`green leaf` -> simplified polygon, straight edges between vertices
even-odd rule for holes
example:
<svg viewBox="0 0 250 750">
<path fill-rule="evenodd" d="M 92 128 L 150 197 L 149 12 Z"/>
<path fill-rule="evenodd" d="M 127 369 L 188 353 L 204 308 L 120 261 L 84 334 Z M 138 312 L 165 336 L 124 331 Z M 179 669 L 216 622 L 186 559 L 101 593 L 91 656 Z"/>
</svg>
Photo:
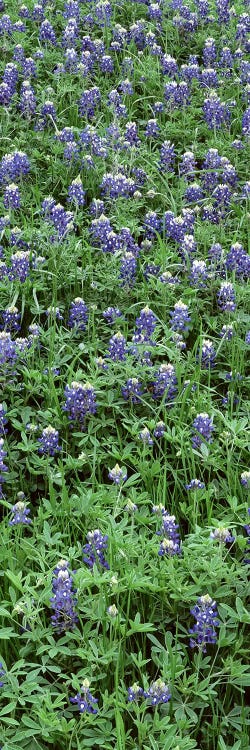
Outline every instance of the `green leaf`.
<svg viewBox="0 0 250 750">
<path fill-rule="evenodd" d="M 7 570 L 6 571 L 6 575 L 8 578 L 21 593 L 23 592 L 23 588 L 21 582 L 22 577 L 22 573 L 21 572 L 17 575 L 12 572 L 13 571 Z"/>
</svg>

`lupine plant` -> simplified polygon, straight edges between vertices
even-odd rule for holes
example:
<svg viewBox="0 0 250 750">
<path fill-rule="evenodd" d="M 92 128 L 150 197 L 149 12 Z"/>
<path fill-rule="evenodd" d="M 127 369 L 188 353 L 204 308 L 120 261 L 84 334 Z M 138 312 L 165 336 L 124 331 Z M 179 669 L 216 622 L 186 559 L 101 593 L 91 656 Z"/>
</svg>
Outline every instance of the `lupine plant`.
<svg viewBox="0 0 250 750">
<path fill-rule="evenodd" d="M 249 0 L 83 0 L 27 0 L 27 4 L 0 0 L 0 505 L 1 511 L 0 750 L 204 750 L 249 750 L 249 568 L 250 564 L 249 371 L 250 324 L 249 311 L 250 117 Z"/>
</svg>

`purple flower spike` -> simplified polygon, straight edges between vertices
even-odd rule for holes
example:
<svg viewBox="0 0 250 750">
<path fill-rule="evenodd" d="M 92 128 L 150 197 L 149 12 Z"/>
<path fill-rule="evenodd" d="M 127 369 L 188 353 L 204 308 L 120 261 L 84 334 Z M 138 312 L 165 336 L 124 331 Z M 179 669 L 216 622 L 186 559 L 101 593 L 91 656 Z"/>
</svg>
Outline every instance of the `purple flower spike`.
<svg viewBox="0 0 250 750">
<path fill-rule="evenodd" d="M 197 647 L 204 653 L 206 653 L 208 644 L 215 644 L 217 640 L 217 636 L 215 628 L 219 626 L 220 623 L 218 619 L 217 605 L 208 594 L 200 597 L 196 605 L 190 610 L 192 615 L 196 618 L 196 623 L 188 632 L 194 637 L 190 639 L 190 647 L 193 648 Z"/>
</svg>

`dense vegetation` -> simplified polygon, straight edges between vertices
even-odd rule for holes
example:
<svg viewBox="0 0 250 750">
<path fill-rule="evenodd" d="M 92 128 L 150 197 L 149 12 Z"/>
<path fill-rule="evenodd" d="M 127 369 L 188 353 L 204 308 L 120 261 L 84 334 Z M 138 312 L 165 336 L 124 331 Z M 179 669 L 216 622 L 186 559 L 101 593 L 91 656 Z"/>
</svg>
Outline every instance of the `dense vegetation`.
<svg viewBox="0 0 250 750">
<path fill-rule="evenodd" d="M 249 750 L 249 713 L 245 694 L 249 686 L 249 496 L 249 273 L 250 19 L 247 2 L 230 6 L 229 0 L 156 0 L 54 1 L 23 5 L 0 1 L 1 76 L 0 197 L 0 482 L 1 511 L 0 750 L 82 750 L 87 747 L 114 750 Z"/>
</svg>

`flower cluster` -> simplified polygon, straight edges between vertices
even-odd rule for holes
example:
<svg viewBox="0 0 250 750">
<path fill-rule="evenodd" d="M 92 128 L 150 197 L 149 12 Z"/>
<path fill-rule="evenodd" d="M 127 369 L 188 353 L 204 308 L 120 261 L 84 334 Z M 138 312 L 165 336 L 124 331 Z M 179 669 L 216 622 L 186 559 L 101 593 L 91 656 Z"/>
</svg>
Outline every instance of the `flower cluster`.
<svg viewBox="0 0 250 750">
<path fill-rule="evenodd" d="M 208 594 L 200 597 L 196 605 L 190 610 L 192 615 L 195 617 L 196 621 L 195 625 L 188 631 L 192 636 L 190 643 L 191 649 L 196 647 L 204 653 L 206 653 L 208 644 L 215 644 L 217 640 L 216 626 L 217 628 L 220 623 L 218 619 L 217 605 Z"/>
<path fill-rule="evenodd" d="M 87 533 L 87 544 L 84 545 L 83 550 L 83 561 L 92 569 L 95 564 L 99 564 L 103 568 L 109 570 L 109 565 L 105 558 L 105 553 L 107 549 L 108 545 L 108 535 L 103 535 L 99 529 L 97 529 Z"/>
<path fill-rule="evenodd" d="M 53 595 L 50 600 L 52 609 L 54 613 L 51 617 L 51 622 L 56 631 L 60 633 L 73 629 L 77 623 L 78 619 L 75 609 L 77 602 L 77 600 L 75 596 L 76 590 L 73 586 L 73 580 L 69 570 L 69 562 L 61 558 L 53 572 L 52 589 Z"/>
<path fill-rule="evenodd" d="M 97 710 L 96 705 L 98 704 L 98 700 L 92 695 L 89 689 L 90 683 L 88 679 L 85 679 L 82 684 L 81 691 L 77 693 L 75 697 L 70 697 L 70 702 L 77 705 L 80 713 L 87 713 L 96 714 Z"/>
<path fill-rule="evenodd" d="M 176 524 L 176 519 L 174 515 L 169 515 L 164 509 L 162 513 L 162 524 L 160 530 L 156 532 L 158 536 L 163 536 L 158 553 L 160 557 L 167 556 L 171 557 L 181 553 L 180 545 L 180 539 L 178 530 L 179 528 L 178 524 Z"/>
<path fill-rule="evenodd" d="M 127 699 L 129 703 L 137 702 L 139 698 L 144 698 L 148 701 L 148 705 L 152 706 L 156 706 L 167 703 L 171 699 L 171 694 L 169 688 L 164 681 L 160 677 L 156 681 L 152 681 L 147 690 L 145 690 L 136 683 L 135 683 L 130 687 L 128 689 Z"/>
<path fill-rule="evenodd" d="M 212 433 L 214 429 L 212 418 L 210 418 L 208 414 L 204 412 L 197 415 L 193 422 L 192 427 L 193 431 L 192 444 L 195 449 L 201 447 L 204 442 L 210 443 L 212 440 Z"/>
<path fill-rule="evenodd" d="M 59 432 L 49 424 L 48 427 L 44 428 L 41 437 L 37 439 L 40 444 L 39 449 L 38 447 L 38 452 L 44 455 L 54 456 L 58 452 L 61 450 L 61 446 L 59 444 Z"/>
<path fill-rule="evenodd" d="M 66 400 L 63 409 L 67 412 L 71 427 L 75 425 L 79 425 L 81 429 L 85 428 L 86 417 L 91 414 L 95 414 L 97 409 L 96 402 L 96 395 L 93 386 L 88 382 L 84 384 L 77 381 L 73 381 L 70 387 L 68 384 L 65 389 L 65 394 Z"/>
</svg>

